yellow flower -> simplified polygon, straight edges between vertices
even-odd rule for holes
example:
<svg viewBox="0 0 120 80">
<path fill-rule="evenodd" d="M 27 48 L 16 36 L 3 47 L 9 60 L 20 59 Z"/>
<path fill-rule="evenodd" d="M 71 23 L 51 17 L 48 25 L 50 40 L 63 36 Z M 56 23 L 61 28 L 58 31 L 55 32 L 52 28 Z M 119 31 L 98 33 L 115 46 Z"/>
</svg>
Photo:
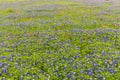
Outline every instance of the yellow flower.
<svg viewBox="0 0 120 80">
<path fill-rule="evenodd" d="M 103 27 L 102 25 L 102 28 L 106 28 L 108 27 L 104 25 Z"/>
<path fill-rule="evenodd" d="M 96 35 L 96 31 L 94 31 L 94 35 Z"/>
<path fill-rule="evenodd" d="M 110 63 L 111 61 L 112 60 L 107 61 Z"/>
</svg>

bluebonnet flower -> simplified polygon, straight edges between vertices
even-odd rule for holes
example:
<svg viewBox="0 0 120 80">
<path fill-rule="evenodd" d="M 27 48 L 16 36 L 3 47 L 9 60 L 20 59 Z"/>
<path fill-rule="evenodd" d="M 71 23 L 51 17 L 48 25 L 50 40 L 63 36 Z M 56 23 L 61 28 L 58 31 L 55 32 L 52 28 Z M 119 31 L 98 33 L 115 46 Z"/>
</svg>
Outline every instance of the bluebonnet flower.
<svg viewBox="0 0 120 80">
<path fill-rule="evenodd" d="M 5 44 L 3 39 L 1 45 L 2 46 L 6 45 Z"/>
<path fill-rule="evenodd" d="M 71 57 L 70 64 L 74 62 L 74 59 L 72 58 Z"/>
<path fill-rule="evenodd" d="M 118 33 L 118 30 L 114 30 L 115 33 Z"/>
<path fill-rule="evenodd" d="M 10 62 L 14 61 L 12 60 L 14 59 L 10 58 Z"/>
<path fill-rule="evenodd" d="M 116 59 L 114 62 L 115 67 L 117 64 L 118 66 L 118 61 Z"/>
<path fill-rule="evenodd" d="M 12 54 L 11 53 L 11 57 L 14 57 L 16 55 Z"/>
<path fill-rule="evenodd" d="M 100 75 L 98 75 L 98 79 L 102 79 L 102 76 Z"/>
<path fill-rule="evenodd" d="M 80 61 L 81 66 L 82 65 L 82 61 Z"/>
<path fill-rule="evenodd" d="M 69 72 L 66 76 L 69 80 L 70 77 L 70 74 Z"/>
<path fill-rule="evenodd" d="M 106 59 L 104 62 L 105 67 L 106 65 L 107 67 L 107 63 L 108 63 Z"/>
<path fill-rule="evenodd" d="M 46 63 L 49 63 L 49 59 L 46 59 Z"/>
<path fill-rule="evenodd" d="M 76 57 L 81 58 L 83 57 L 79 55 Z"/>
<path fill-rule="evenodd" d="M 0 76 L 2 76 L 2 72 L 0 72 Z"/>
<path fill-rule="evenodd" d="M 107 40 L 106 36 L 103 36 L 104 43 L 105 42 L 107 42 Z"/>
<path fill-rule="evenodd" d="M 115 70 L 113 70 L 113 73 L 116 74 L 118 72 Z"/>
<path fill-rule="evenodd" d="M 66 69 L 66 64 L 63 69 L 64 69 L 65 72 Z"/>
<path fill-rule="evenodd" d="M 70 80 L 75 80 L 72 76 L 72 79 Z"/>
<path fill-rule="evenodd" d="M 7 68 L 3 68 L 3 70 L 2 71 L 6 73 L 7 75 L 8 73 L 8 72 Z"/>
<path fill-rule="evenodd" d="M 23 50 L 22 48 L 22 52 L 25 52 L 24 48 Z"/>
<path fill-rule="evenodd" d="M 29 73 L 27 71 L 24 75 L 24 76 L 28 76 Z"/>
<path fill-rule="evenodd" d="M 0 62 L 0 68 L 2 68 L 3 64 L 4 63 Z"/>
<path fill-rule="evenodd" d="M 18 63 L 17 64 L 16 62 L 15 67 L 18 68 Z"/>
<path fill-rule="evenodd" d="M 55 72 L 59 73 L 58 72 L 58 68 L 56 68 Z"/>
<path fill-rule="evenodd" d="M 94 63 L 94 67 L 95 69 L 98 65 L 95 61 Z"/>
<path fill-rule="evenodd" d="M 68 44 L 70 44 L 70 40 L 68 40 Z"/>
<path fill-rule="evenodd" d="M 104 50 L 100 53 L 104 56 L 107 54 L 104 52 Z"/>
<path fill-rule="evenodd" d="M 23 80 L 23 76 L 20 76 L 20 80 Z"/>
<path fill-rule="evenodd" d="M 76 65 L 72 67 L 75 69 L 77 69 L 79 67 Z"/>
<path fill-rule="evenodd" d="M 81 75 L 84 71 L 83 68 L 82 70 L 80 70 Z"/>
<path fill-rule="evenodd" d="M 108 70 L 111 74 L 113 71 L 113 69 L 112 68 L 108 68 Z"/>
<path fill-rule="evenodd" d="M 12 48 L 14 49 L 15 47 L 13 44 Z"/>
<path fill-rule="evenodd" d="M 88 59 L 92 56 L 89 55 L 87 55 L 87 59 Z"/>
<path fill-rule="evenodd" d="M 87 72 L 88 75 L 93 76 L 93 70 L 91 69 L 90 68 Z"/>
</svg>

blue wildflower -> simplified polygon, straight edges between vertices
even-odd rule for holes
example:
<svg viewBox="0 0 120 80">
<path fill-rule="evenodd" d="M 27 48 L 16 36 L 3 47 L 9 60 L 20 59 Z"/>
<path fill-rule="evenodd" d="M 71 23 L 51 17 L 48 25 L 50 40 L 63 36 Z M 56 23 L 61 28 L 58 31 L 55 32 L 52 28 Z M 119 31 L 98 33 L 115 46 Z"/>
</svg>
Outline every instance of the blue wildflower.
<svg viewBox="0 0 120 80">
<path fill-rule="evenodd" d="M 118 33 L 118 30 L 114 30 L 115 33 Z"/>
<path fill-rule="evenodd" d="M 70 40 L 68 40 L 68 44 L 70 44 Z"/>
<path fill-rule="evenodd" d="M 4 63 L 0 62 L 0 68 L 2 68 L 3 64 Z"/>
<path fill-rule="evenodd" d="M 7 75 L 8 73 L 8 72 L 7 68 L 4 68 L 2 71 L 6 73 Z"/>
<path fill-rule="evenodd" d="M 115 67 L 117 64 L 118 66 L 118 61 L 116 59 L 114 62 Z"/>
<path fill-rule="evenodd" d="M 71 80 L 75 80 L 73 77 Z"/>
<path fill-rule="evenodd" d="M 23 80 L 23 76 L 22 77 L 21 75 L 20 80 Z"/>
<path fill-rule="evenodd" d="M 118 72 L 115 70 L 113 70 L 113 73 L 116 74 Z"/>
<path fill-rule="evenodd" d="M 68 78 L 70 78 L 70 73 L 69 73 L 65 76 Z"/>
<path fill-rule="evenodd" d="M 2 76 L 2 72 L 0 72 L 0 76 Z"/>
<path fill-rule="evenodd" d="M 93 76 L 93 72 L 92 69 L 89 69 L 87 72 L 88 75 Z"/>
<path fill-rule="evenodd" d="M 77 69 L 79 67 L 76 65 L 72 67 L 75 69 Z"/>
<path fill-rule="evenodd" d="M 58 68 L 54 71 L 58 73 Z"/>
<path fill-rule="evenodd" d="M 17 64 L 16 62 L 15 67 L 18 68 L 18 63 Z"/>
<path fill-rule="evenodd" d="M 106 55 L 104 51 L 104 50 L 100 53 L 104 56 Z"/>
<path fill-rule="evenodd" d="M 98 75 L 98 79 L 102 79 L 102 76 L 100 75 Z"/>
<path fill-rule="evenodd" d="M 70 60 L 70 64 L 73 63 L 74 59 L 73 58 Z"/>
<path fill-rule="evenodd" d="M 85 70 L 81 70 L 80 73 L 82 74 L 84 71 Z"/>
</svg>

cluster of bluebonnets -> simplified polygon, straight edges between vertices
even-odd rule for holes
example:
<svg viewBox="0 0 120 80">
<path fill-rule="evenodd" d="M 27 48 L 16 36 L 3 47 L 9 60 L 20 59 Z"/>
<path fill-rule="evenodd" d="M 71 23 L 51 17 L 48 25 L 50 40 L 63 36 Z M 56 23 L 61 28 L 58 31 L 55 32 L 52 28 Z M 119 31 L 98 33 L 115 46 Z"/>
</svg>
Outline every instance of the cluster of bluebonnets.
<svg viewBox="0 0 120 80">
<path fill-rule="evenodd" d="M 119 30 L 107 29 L 84 30 L 81 29 L 79 30 L 66 30 L 39 32 L 41 31 L 30 33 L 24 32 L 24 34 L 20 34 L 16 35 L 12 34 L 8 34 L 6 37 L 2 36 L 3 34 L 1 33 L 1 37 L 2 37 L 0 45 L 0 78 L 3 80 L 11 79 L 22 80 L 32 80 L 30 79 L 39 80 L 49 79 L 52 80 L 61 80 L 65 79 L 70 80 L 78 80 L 76 79 L 85 80 L 89 79 L 94 80 L 98 80 L 115 79 L 119 79 L 119 74 L 118 76 L 120 67 L 119 64 L 120 57 L 119 44 Z"/>
</svg>

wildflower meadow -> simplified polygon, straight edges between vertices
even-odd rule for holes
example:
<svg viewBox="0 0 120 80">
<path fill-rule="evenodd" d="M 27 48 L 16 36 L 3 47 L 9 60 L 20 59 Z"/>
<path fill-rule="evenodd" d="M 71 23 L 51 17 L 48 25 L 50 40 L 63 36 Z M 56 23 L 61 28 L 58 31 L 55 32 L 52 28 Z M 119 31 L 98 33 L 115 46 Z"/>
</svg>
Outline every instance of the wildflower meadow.
<svg viewBox="0 0 120 80">
<path fill-rule="evenodd" d="M 0 0 L 0 80 L 120 80 L 120 0 Z"/>
</svg>

